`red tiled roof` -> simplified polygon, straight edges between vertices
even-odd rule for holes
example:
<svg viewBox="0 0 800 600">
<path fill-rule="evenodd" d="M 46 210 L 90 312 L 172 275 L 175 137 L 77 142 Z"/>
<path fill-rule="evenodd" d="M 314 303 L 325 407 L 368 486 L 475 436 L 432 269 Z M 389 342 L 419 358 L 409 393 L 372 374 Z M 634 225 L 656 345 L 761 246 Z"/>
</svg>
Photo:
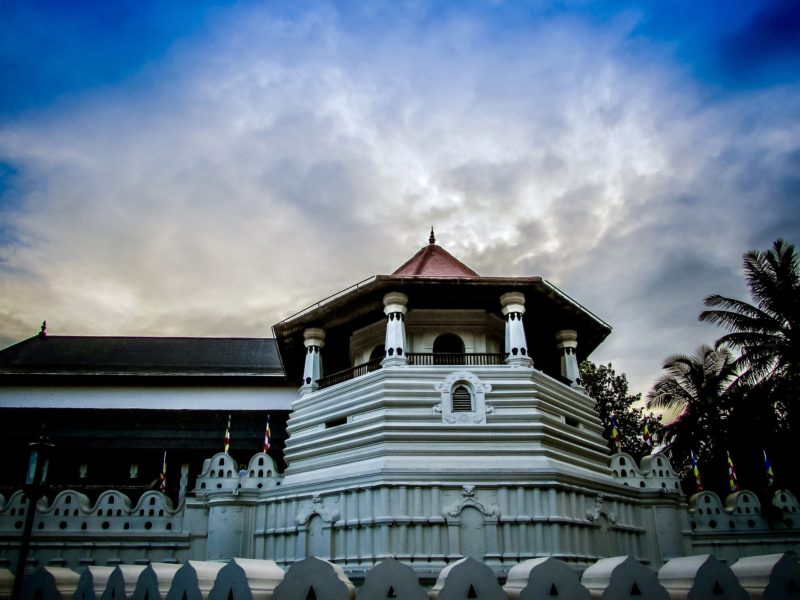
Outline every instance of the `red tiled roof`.
<svg viewBox="0 0 800 600">
<path fill-rule="evenodd" d="M 479 277 L 479 275 L 435 243 L 431 243 L 424 247 L 405 263 L 391 274 L 392 276 L 409 277 Z"/>
</svg>

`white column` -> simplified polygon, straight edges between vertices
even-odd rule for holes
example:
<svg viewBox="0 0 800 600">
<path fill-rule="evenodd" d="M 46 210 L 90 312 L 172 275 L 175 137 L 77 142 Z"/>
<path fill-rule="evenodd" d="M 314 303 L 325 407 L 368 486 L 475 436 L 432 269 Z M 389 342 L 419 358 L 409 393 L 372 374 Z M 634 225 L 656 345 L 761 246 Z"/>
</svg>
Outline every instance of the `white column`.
<svg viewBox="0 0 800 600">
<path fill-rule="evenodd" d="M 320 388 L 317 381 L 322 375 L 322 366 L 321 349 L 324 345 L 325 331 L 319 328 L 307 328 L 304 332 L 304 344 L 306 348 L 305 366 L 303 376 L 303 382 L 300 391 L 302 395 L 315 391 Z"/>
<path fill-rule="evenodd" d="M 508 292 L 500 297 L 502 311 L 506 319 L 505 335 L 506 353 L 507 351 L 506 363 L 513 366 L 532 366 L 532 360 L 528 353 L 528 348 L 522 318 L 525 311 L 524 303 L 525 299 L 523 294 L 519 292 Z"/>
<path fill-rule="evenodd" d="M 557 331 L 555 336 L 557 345 L 560 352 L 561 375 L 570 381 L 570 385 L 574 387 L 581 387 L 579 370 L 576 353 L 577 341 L 577 331 L 568 329 Z"/>
<path fill-rule="evenodd" d="M 404 322 L 404 316 L 407 311 L 408 296 L 400 292 L 390 292 L 383 297 L 384 312 L 387 316 L 385 344 L 385 357 L 381 364 L 385 366 L 405 365 L 407 361 L 406 354 L 406 340 Z"/>
</svg>

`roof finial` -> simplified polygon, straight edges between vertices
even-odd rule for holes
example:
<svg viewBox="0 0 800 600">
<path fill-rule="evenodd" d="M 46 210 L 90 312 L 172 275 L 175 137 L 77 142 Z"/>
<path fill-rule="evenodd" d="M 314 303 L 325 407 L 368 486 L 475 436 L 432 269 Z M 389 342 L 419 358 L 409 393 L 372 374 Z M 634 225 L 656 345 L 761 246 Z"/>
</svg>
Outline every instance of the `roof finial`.
<svg viewBox="0 0 800 600">
<path fill-rule="evenodd" d="M 429 244 L 435 244 L 436 240 L 435 241 L 434 229 L 432 225 L 431 230 L 431 232 L 429 238 Z"/>
<path fill-rule="evenodd" d="M 46 337 L 47 333 L 46 332 L 47 324 L 45 319 L 42 323 L 41 328 L 39 334 L 40 337 Z"/>
</svg>

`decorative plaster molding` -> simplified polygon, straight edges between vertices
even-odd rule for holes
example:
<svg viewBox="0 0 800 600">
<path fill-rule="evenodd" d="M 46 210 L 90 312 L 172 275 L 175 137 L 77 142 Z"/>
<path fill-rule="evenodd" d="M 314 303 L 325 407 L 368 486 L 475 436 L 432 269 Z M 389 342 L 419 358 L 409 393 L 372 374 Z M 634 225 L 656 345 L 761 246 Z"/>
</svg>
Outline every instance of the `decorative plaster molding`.
<svg viewBox="0 0 800 600">
<path fill-rule="evenodd" d="M 464 485 L 462 488 L 462 498 L 456 503 L 449 507 L 445 507 L 442 511 L 443 517 L 457 518 L 465 507 L 470 506 L 477 509 L 486 516 L 491 517 L 501 517 L 501 512 L 499 506 L 495 504 L 490 505 L 488 508 L 475 497 L 475 485 Z"/>
<path fill-rule="evenodd" d="M 604 509 L 604 495 L 599 492 L 595 499 L 595 503 L 594 508 L 586 512 L 586 518 L 593 523 L 597 524 L 601 515 L 605 516 L 609 523 L 616 524 L 616 518 L 615 513 Z"/>
<path fill-rule="evenodd" d="M 311 505 L 306 512 L 299 512 L 296 518 L 296 523 L 301 526 L 307 524 L 308 522 L 315 514 L 320 516 L 326 523 L 333 523 L 340 520 L 340 512 L 336 509 L 326 509 L 321 495 L 315 494 L 312 499 Z"/>
<path fill-rule="evenodd" d="M 485 396 L 493 388 L 490 384 L 482 382 L 474 373 L 464 370 L 459 370 L 449 374 L 444 380 L 435 384 L 434 389 L 441 394 L 441 402 L 433 407 L 433 413 L 442 413 L 442 422 L 450 424 L 480 424 L 486 422 L 486 414 L 493 413 L 493 408 L 486 405 Z M 472 397 L 474 411 L 453 412 L 452 407 L 452 392 L 459 384 L 468 388 Z"/>
</svg>

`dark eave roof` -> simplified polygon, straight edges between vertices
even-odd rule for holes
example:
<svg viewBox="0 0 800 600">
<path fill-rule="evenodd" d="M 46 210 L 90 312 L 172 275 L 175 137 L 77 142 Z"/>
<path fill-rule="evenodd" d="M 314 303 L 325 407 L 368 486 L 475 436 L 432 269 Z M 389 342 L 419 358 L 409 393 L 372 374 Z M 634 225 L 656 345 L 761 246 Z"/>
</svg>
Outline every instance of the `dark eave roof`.
<svg viewBox="0 0 800 600">
<path fill-rule="evenodd" d="M 117 337 L 37 335 L 0 351 L 0 375 L 46 376 L 149 376 L 278 378 L 283 380 L 284 375 L 275 340 L 270 338 L 198 338 L 176 337 Z"/>
<path fill-rule="evenodd" d="M 588 356 L 611 332 L 610 326 L 550 283 L 540 277 L 447 277 L 379 275 L 361 282 L 320 302 L 272 326 L 282 356 L 288 379 L 292 382 L 300 377 L 304 353 L 303 332 L 306 327 L 322 327 L 330 334 L 339 328 L 346 328 L 349 332 L 384 318 L 382 298 L 389 291 L 406 292 L 409 296 L 409 311 L 418 308 L 469 309 L 483 309 L 500 316 L 500 294 L 511 291 L 519 291 L 525 294 L 529 315 L 526 319 L 526 330 L 535 322 L 540 328 L 542 318 L 551 323 L 557 314 L 559 328 L 578 329 L 581 358 Z"/>
</svg>

